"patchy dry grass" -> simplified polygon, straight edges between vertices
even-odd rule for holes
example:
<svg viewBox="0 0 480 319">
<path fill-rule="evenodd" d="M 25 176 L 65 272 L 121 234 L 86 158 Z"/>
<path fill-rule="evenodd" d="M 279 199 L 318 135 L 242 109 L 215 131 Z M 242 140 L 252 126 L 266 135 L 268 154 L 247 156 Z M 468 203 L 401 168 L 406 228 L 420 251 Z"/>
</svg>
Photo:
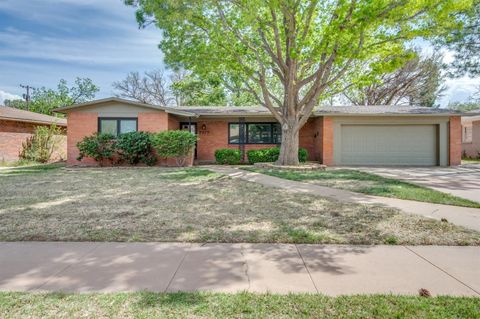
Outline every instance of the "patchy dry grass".
<svg viewBox="0 0 480 319">
<path fill-rule="evenodd" d="M 400 213 L 383 207 L 341 203 L 311 195 L 293 193 L 223 176 L 202 168 L 184 169 L 151 168 L 131 169 L 72 169 L 50 166 L 34 168 L 21 168 L 0 171 L 0 241 L 34 240 L 57 241 L 180 241 L 203 242 L 273 242 L 296 243 L 409 244 L 480 245 L 480 233 L 445 223 Z"/>
<path fill-rule="evenodd" d="M 255 167 L 241 167 L 246 170 L 283 178 L 291 180 L 305 182 L 328 187 L 336 188 L 372 195 L 397 198 L 402 199 L 441 204 L 476 208 L 480 208 L 480 203 L 476 202 L 449 194 L 434 190 L 430 188 L 402 181 L 396 179 L 383 177 L 375 174 L 348 169 L 331 169 L 324 171 L 313 171 L 301 172 L 284 170 L 253 168 Z"/>
<path fill-rule="evenodd" d="M 84 294 L 70 294 L 56 293 L 44 294 L 22 293 L 0 293 L 0 312 L 3 318 L 169 318 L 338 318 L 464 318 L 472 319 L 480 318 L 480 298 L 455 297 L 443 296 L 431 298 L 425 298 L 412 296 L 372 295 L 330 297 L 311 294 L 293 294 L 285 295 L 242 293 L 232 294 L 208 293 L 165 293 L 139 292 L 133 293 Z"/>
</svg>

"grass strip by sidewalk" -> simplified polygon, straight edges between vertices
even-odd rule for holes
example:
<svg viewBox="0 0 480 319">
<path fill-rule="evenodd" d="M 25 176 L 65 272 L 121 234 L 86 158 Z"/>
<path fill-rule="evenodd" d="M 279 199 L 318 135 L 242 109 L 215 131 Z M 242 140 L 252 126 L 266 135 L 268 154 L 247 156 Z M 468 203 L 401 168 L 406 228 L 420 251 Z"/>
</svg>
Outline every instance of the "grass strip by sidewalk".
<svg viewBox="0 0 480 319">
<path fill-rule="evenodd" d="M 77 294 L 52 293 L 48 294 L 20 293 L 0 293 L 0 313 L 3 318 L 149 318 L 378 318 L 466 318 L 471 319 L 480 318 L 480 298 L 456 297 L 445 296 L 430 298 L 407 296 L 381 295 L 366 295 L 331 297 L 309 294 L 296 294 L 284 295 L 241 293 L 233 294 L 207 293 L 160 293 L 141 292 L 137 293 Z"/>
<path fill-rule="evenodd" d="M 251 167 L 241 167 L 243 169 L 281 178 L 335 188 L 371 195 L 395 198 L 440 204 L 468 207 L 476 208 L 480 208 L 480 203 L 465 199 L 418 185 L 390 178 L 386 178 L 375 174 L 348 169 L 338 169 L 322 171 L 311 171 L 303 172 L 283 170 L 267 169 L 263 169 Z"/>
</svg>

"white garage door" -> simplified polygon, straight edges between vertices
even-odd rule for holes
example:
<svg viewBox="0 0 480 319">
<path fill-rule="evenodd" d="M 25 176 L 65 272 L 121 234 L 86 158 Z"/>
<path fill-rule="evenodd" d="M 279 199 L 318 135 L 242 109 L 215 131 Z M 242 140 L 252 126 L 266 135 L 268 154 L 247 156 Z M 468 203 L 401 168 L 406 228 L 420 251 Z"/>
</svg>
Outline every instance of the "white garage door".
<svg viewBox="0 0 480 319">
<path fill-rule="evenodd" d="M 437 138 L 438 134 L 436 125 L 341 125 L 341 155 L 340 164 L 345 165 L 414 165 L 429 166 L 438 165 L 438 145 Z"/>
</svg>

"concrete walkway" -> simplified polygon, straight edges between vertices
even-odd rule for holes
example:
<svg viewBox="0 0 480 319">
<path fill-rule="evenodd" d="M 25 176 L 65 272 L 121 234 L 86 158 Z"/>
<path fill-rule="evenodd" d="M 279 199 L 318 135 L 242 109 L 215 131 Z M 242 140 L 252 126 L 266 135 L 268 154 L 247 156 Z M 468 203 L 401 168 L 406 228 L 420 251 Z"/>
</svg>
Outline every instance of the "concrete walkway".
<svg viewBox="0 0 480 319">
<path fill-rule="evenodd" d="M 331 198 L 339 201 L 366 204 L 376 204 L 383 205 L 401 210 L 406 213 L 419 215 L 440 220 L 445 217 L 451 223 L 475 230 L 480 231 L 480 209 L 436 204 L 377 196 L 373 196 L 337 189 L 306 183 L 294 181 L 258 173 L 251 172 L 228 166 L 208 166 L 208 169 L 235 178 L 240 178 L 249 181 L 259 183 L 266 186 L 281 188 L 300 193 L 307 193 Z"/>
<path fill-rule="evenodd" d="M 369 293 L 387 293 L 416 295 L 421 287 L 427 289 L 434 295 L 480 296 L 480 247 L 398 246 L 289 245 L 285 244 L 205 244 L 159 243 L 107 243 L 16 242 L 12 243 L 0 243 L 0 291 L 34 291 L 99 292 L 136 291 L 144 290 L 164 292 L 201 290 L 223 292 L 236 292 L 240 291 L 286 293 L 291 292 L 320 293 L 330 295 Z"/>
</svg>

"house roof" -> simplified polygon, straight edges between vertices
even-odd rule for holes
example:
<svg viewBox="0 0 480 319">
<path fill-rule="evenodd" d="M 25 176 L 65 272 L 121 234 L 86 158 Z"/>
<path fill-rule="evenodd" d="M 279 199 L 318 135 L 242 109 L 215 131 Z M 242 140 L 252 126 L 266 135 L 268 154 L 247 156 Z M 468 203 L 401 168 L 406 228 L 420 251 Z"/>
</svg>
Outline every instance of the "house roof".
<svg viewBox="0 0 480 319">
<path fill-rule="evenodd" d="M 396 116 L 409 115 L 419 116 L 423 115 L 438 116 L 463 115 L 463 113 L 459 111 L 447 109 L 425 107 L 405 106 L 391 106 L 379 105 L 377 106 L 320 106 L 315 109 L 313 113 L 314 116 L 330 115 L 347 116 L 369 116 L 373 115 Z M 184 111 L 192 112 L 200 116 L 240 116 L 271 115 L 270 111 L 264 107 L 253 106 L 251 107 L 178 107 L 177 109 Z"/>
<path fill-rule="evenodd" d="M 134 101 L 115 97 L 111 97 L 109 98 L 101 99 L 73 105 L 69 106 L 62 107 L 54 109 L 55 112 L 66 113 L 70 110 L 85 107 L 99 104 L 103 103 L 114 102 L 143 107 L 152 109 L 161 110 L 173 114 L 183 116 L 194 117 L 198 116 L 192 112 L 184 111 L 178 108 L 148 104 Z"/>
<path fill-rule="evenodd" d="M 271 116 L 270 112 L 267 108 L 258 106 L 245 106 L 241 107 L 219 106 L 185 106 L 171 107 L 148 104 L 119 98 L 115 97 L 107 98 L 55 109 L 56 112 L 66 113 L 70 110 L 94 105 L 102 103 L 115 102 L 166 111 L 165 112 L 181 116 L 195 117 L 204 116 L 212 117 L 229 116 Z M 377 105 L 373 106 L 319 106 L 313 111 L 313 116 L 331 115 L 340 116 L 370 116 L 374 115 L 391 116 L 436 116 L 467 115 L 460 111 L 448 109 L 424 107 L 412 106 L 404 106 L 398 105 L 394 106 Z"/>
<path fill-rule="evenodd" d="M 60 118 L 28 111 L 0 105 L 0 120 L 4 120 L 24 122 L 40 124 L 55 124 L 61 126 L 67 126 L 67 120 Z"/>
</svg>

